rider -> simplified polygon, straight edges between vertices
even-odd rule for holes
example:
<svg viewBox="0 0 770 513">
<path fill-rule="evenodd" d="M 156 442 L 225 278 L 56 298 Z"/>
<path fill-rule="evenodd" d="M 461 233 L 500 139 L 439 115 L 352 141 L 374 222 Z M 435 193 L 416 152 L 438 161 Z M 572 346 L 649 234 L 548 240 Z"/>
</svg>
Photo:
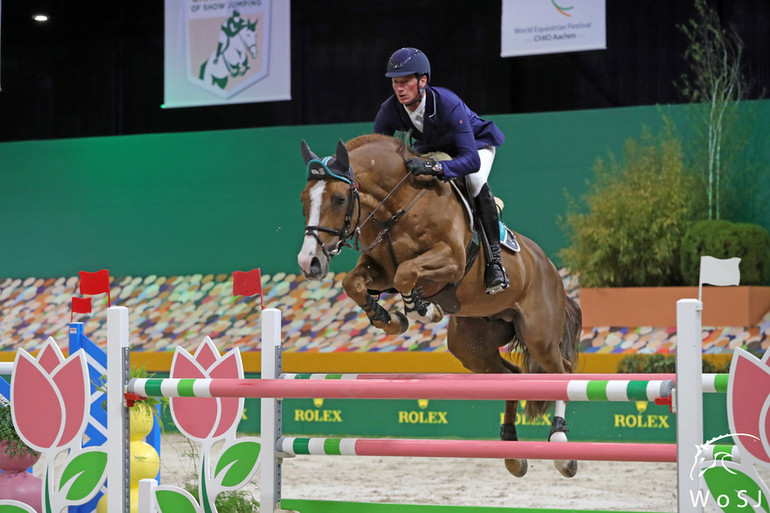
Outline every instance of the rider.
<svg viewBox="0 0 770 513">
<path fill-rule="evenodd" d="M 246 25 L 246 21 L 241 18 L 240 12 L 236 9 L 228 19 L 222 24 L 221 29 L 226 36 L 225 42 L 230 38 L 235 37 L 241 29 L 243 29 Z M 214 60 L 214 64 L 217 64 L 219 58 L 223 53 L 226 47 L 226 42 L 224 45 L 220 36 Z"/>
<path fill-rule="evenodd" d="M 475 203 L 477 214 L 487 242 L 484 246 L 487 257 L 485 273 L 486 294 L 494 294 L 508 287 L 509 282 L 500 259 L 500 236 L 498 210 L 487 181 L 494 160 L 496 148 L 504 142 L 504 135 L 493 122 L 481 119 L 453 92 L 445 88 L 428 86 L 430 75 L 430 64 L 426 55 L 418 49 L 406 47 L 395 51 L 389 59 L 385 76 L 391 79 L 394 94 L 382 104 L 375 120 L 374 131 L 381 134 L 392 135 L 397 131 L 413 131 L 415 149 L 422 153 L 440 151 L 449 154 L 453 159 L 440 162 L 415 158 L 406 160 L 407 169 L 414 175 L 432 175 L 444 180 L 464 177 Z"/>
</svg>

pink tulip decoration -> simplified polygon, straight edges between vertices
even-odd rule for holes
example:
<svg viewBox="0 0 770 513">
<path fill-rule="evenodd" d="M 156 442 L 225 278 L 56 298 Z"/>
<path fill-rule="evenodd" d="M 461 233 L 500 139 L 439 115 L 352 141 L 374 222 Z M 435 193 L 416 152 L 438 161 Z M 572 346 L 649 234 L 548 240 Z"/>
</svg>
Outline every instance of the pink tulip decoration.
<svg viewBox="0 0 770 513">
<path fill-rule="evenodd" d="M 770 352 L 766 352 L 762 361 L 742 349 L 736 349 L 733 357 L 728 388 L 728 419 L 735 443 L 739 448 L 742 460 L 748 457 L 754 459 L 759 464 L 770 465 Z"/>
<path fill-rule="evenodd" d="M 11 403 L 15 427 L 26 444 L 37 451 L 41 452 L 54 448 L 62 449 L 79 440 L 86 428 L 88 420 L 88 402 L 89 390 L 88 383 L 82 378 L 86 363 L 84 358 L 71 357 L 66 360 L 57 346 L 50 337 L 38 355 L 37 361 L 26 352 L 17 355 L 12 381 L 12 392 Z"/>
<path fill-rule="evenodd" d="M 171 412 L 179 429 L 188 437 L 202 443 L 206 440 L 215 441 L 225 436 L 228 432 L 236 429 L 241 418 L 244 398 L 170 398 Z M 182 348 L 177 347 L 170 371 L 170 378 L 196 378 L 200 379 L 213 378 L 243 378 L 243 370 L 239 352 L 236 348 L 228 352 L 225 356 L 221 356 L 209 337 L 206 337 L 196 351 L 194 357 Z"/>
<path fill-rule="evenodd" d="M 207 513 L 216 513 L 215 501 L 219 492 L 240 489 L 256 473 L 261 445 L 256 438 L 236 438 L 235 434 L 242 415 L 244 398 L 170 398 L 171 414 L 179 430 L 188 437 L 202 444 L 199 478 L 199 505 L 188 492 L 173 486 L 164 485 L 157 488 L 155 492 L 156 505 L 161 513 L 175 513 L 179 511 L 191 511 Z M 193 356 L 183 349 L 177 348 L 171 365 L 170 378 L 223 379 L 242 379 L 244 375 L 239 350 L 233 349 L 221 356 L 209 337 L 205 337 Z M 213 443 L 224 438 L 222 449 L 217 459 L 212 458 L 211 451 Z"/>
<path fill-rule="evenodd" d="M 98 491 L 106 476 L 106 453 L 98 447 L 81 449 L 81 441 L 88 422 L 90 389 L 85 356 L 82 350 L 70 355 L 66 360 L 53 339 L 48 338 L 36 359 L 21 348 L 17 353 L 11 383 L 11 406 L 14 425 L 21 439 L 30 447 L 44 455 L 46 466 L 42 500 L 44 513 L 60 512 L 65 506 L 82 504 L 92 498 Z M 54 463 L 58 454 L 63 451 L 68 451 L 62 470 L 56 476 Z"/>
</svg>

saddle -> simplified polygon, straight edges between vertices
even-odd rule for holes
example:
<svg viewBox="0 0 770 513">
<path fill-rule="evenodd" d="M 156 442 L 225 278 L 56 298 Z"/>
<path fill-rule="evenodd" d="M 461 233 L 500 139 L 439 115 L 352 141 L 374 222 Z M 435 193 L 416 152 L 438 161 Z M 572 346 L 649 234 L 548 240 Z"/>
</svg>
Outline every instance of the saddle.
<svg viewBox="0 0 770 513">
<path fill-rule="evenodd" d="M 474 210 L 471 208 L 470 197 L 466 182 L 462 179 L 454 179 L 449 181 L 459 200 L 463 205 L 469 218 L 470 228 L 473 232 L 473 238 L 478 242 L 479 233 L 475 220 Z M 516 238 L 516 234 L 505 225 L 501 220 L 499 223 L 501 246 L 515 253 L 521 250 Z M 502 211 L 504 204 L 499 198 L 495 197 L 495 201 L 499 212 Z"/>
<path fill-rule="evenodd" d="M 478 256 L 480 247 L 480 236 L 470 200 L 466 182 L 462 179 L 452 179 L 450 183 L 467 213 L 473 235 L 469 244 L 466 249 L 466 263 L 463 275 L 466 275 Z M 454 314 L 461 308 L 456 293 L 458 283 L 450 283 L 436 294 L 425 298 L 426 301 L 439 305 L 445 313 Z M 515 253 L 521 250 L 515 234 L 501 221 L 499 222 L 501 247 Z M 502 202 L 495 198 L 499 209 L 502 210 Z"/>
</svg>

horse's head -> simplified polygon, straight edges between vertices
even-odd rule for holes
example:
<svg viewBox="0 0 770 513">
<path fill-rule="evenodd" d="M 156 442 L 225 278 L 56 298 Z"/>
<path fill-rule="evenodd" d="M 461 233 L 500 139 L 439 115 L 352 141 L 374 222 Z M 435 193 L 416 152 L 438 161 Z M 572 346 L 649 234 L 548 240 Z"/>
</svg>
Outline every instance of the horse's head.
<svg viewBox="0 0 770 513">
<path fill-rule="evenodd" d="M 328 272 L 331 258 L 339 252 L 343 246 L 350 245 L 349 241 L 354 235 L 359 219 L 353 217 L 357 210 L 360 218 L 360 202 L 356 184 L 350 164 L 348 152 L 343 142 L 339 141 L 335 156 L 321 159 L 312 152 L 306 143 L 302 141 L 301 149 L 303 158 L 307 167 L 308 182 L 301 195 L 306 223 L 304 242 L 298 256 L 298 263 L 306 278 L 313 280 L 323 279 Z"/>
<path fill-rule="evenodd" d="M 257 59 L 257 38 L 256 27 L 259 20 L 258 19 L 252 22 L 248 21 L 242 30 L 240 30 L 239 34 L 245 47 L 253 59 Z"/>
</svg>

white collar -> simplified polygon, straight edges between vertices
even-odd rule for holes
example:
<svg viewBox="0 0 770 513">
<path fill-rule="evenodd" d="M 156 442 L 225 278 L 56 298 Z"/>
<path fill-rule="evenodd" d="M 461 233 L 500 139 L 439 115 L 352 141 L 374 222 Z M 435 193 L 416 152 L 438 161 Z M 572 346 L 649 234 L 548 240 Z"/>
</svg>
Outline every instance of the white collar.
<svg viewBox="0 0 770 513">
<path fill-rule="evenodd" d="M 426 111 L 426 99 L 427 95 L 424 91 L 420 104 L 414 111 L 410 111 L 405 105 L 404 107 L 411 120 L 415 127 L 421 132 L 423 132 L 425 109 Z"/>
</svg>

